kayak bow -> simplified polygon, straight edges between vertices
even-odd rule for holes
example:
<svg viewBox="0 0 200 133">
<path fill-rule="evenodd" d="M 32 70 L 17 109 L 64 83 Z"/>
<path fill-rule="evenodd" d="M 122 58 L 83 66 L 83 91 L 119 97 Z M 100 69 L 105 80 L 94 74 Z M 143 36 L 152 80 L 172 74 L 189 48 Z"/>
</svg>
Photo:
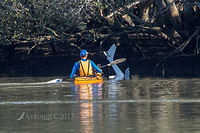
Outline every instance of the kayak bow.
<svg viewBox="0 0 200 133">
<path fill-rule="evenodd" d="M 103 81 L 102 77 L 100 76 L 96 76 L 98 77 L 77 77 L 74 79 L 74 83 L 77 84 L 82 84 L 87 83 L 85 84 L 90 83 L 102 83 Z"/>
</svg>

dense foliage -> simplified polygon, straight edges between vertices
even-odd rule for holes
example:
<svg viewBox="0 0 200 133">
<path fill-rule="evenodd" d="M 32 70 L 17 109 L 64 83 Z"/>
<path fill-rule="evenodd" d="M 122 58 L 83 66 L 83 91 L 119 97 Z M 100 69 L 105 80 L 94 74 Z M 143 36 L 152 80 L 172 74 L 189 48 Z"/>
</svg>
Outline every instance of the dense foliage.
<svg viewBox="0 0 200 133">
<path fill-rule="evenodd" d="M 194 45 L 195 43 L 194 50 L 198 55 L 199 51 L 198 44 L 200 36 L 200 3 L 196 0 L 144 0 L 38 0 L 0 0 L 0 45 L 8 45 L 28 43 L 32 43 L 36 45 L 40 43 L 49 43 L 49 41 L 59 41 L 63 42 L 67 45 L 73 45 L 79 48 L 86 43 L 95 43 L 101 45 L 113 37 L 125 37 L 129 34 L 146 33 L 154 35 L 162 38 L 169 42 L 170 46 L 174 47 L 172 54 L 182 51 L 192 40 Z"/>
</svg>

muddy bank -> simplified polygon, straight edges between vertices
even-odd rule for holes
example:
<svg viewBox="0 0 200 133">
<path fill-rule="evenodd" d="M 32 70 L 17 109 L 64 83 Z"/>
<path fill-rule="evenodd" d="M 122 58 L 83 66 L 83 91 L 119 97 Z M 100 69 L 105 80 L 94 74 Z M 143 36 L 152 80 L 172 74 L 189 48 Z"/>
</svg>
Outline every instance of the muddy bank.
<svg viewBox="0 0 200 133">
<path fill-rule="evenodd" d="M 137 75 L 141 77 L 196 77 L 200 77 L 200 58 L 195 56 L 190 56 L 186 57 L 175 57 L 167 59 L 163 66 L 162 64 L 156 68 L 154 68 L 156 64 L 161 60 L 159 59 L 136 59 L 138 60 L 127 58 L 127 62 L 117 65 L 122 69 L 123 73 L 127 67 L 129 67 L 131 72 L 131 75 Z M 78 60 L 80 60 L 78 56 L 50 56 L 48 57 L 32 58 L 21 60 L 16 60 L 11 63 L 7 62 L 1 62 L 0 65 L 1 70 L 0 71 L 0 76 L 38 76 L 42 77 L 47 76 L 69 76 L 70 73 L 74 63 Z M 90 59 L 94 61 L 97 64 L 107 64 L 108 62 L 105 56 L 91 55 L 90 54 Z M 114 74 L 114 73 L 111 67 L 108 67 L 103 69 L 105 77 L 106 76 L 110 75 Z"/>
<path fill-rule="evenodd" d="M 166 42 L 158 38 L 154 38 L 151 36 L 142 40 L 137 38 L 132 40 L 132 43 L 128 44 L 126 40 L 121 40 L 120 45 L 117 46 L 117 50 L 115 55 L 115 59 L 127 57 L 127 61 L 123 63 L 118 65 L 123 72 L 129 67 L 131 72 L 131 76 L 137 75 L 141 77 L 200 77 L 200 56 L 190 55 L 184 55 L 178 54 L 166 59 L 165 64 L 161 63 L 156 69 L 155 66 L 161 59 L 167 56 L 169 52 L 174 50 L 166 44 Z M 57 44 L 54 48 L 50 47 L 50 44 L 40 45 L 31 51 L 28 50 L 33 46 L 31 44 L 5 47 L 0 47 L 0 58 L 1 56 L 0 65 L 0 76 L 37 76 L 41 77 L 48 76 L 69 76 L 72 68 L 75 62 L 79 60 L 79 49 L 72 46 L 68 46 L 64 44 Z M 100 64 L 104 65 L 109 63 L 106 58 L 103 52 L 109 49 L 111 45 L 116 42 L 109 42 L 109 45 L 97 46 L 99 45 L 87 45 L 82 47 L 90 52 L 89 59 L 93 60 L 96 64 Z M 106 76 L 114 74 L 114 73 L 111 67 L 108 67 L 103 69 L 105 77 Z"/>
<path fill-rule="evenodd" d="M 79 57 L 71 56 L 72 57 L 66 56 L 47 56 L 49 57 L 32 58 L 20 60 L 16 60 L 11 63 L 7 62 L 1 62 L 0 65 L 1 70 L 0 71 L 0 76 L 37 76 L 41 77 L 46 76 L 69 76 L 69 75 L 71 72 L 71 70 L 75 62 L 79 60 Z M 100 62 L 100 60 L 96 61 L 97 63 L 104 62 L 106 61 L 102 59 Z"/>
<path fill-rule="evenodd" d="M 167 59 L 164 64 L 162 64 L 155 68 L 155 65 L 161 60 L 159 59 L 144 59 L 138 60 L 133 62 L 132 66 L 132 73 L 144 77 L 179 77 L 183 78 L 194 77 L 200 77 L 200 58 L 196 56 L 183 56 L 181 57 L 172 57 Z"/>
</svg>

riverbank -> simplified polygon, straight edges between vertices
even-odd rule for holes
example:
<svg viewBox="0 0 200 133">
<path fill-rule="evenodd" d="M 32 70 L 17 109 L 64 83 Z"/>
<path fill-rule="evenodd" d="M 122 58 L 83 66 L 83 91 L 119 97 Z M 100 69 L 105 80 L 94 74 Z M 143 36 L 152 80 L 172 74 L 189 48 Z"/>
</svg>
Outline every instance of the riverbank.
<svg viewBox="0 0 200 133">
<path fill-rule="evenodd" d="M 155 65 L 161 60 L 159 59 L 136 59 L 138 60 L 128 58 L 126 62 L 118 65 L 121 69 L 124 72 L 126 68 L 130 68 L 131 73 L 132 77 L 133 75 L 137 75 L 141 77 L 196 77 L 200 77 L 200 58 L 195 56 L 187 56 L 183 57 L 174 57 L 167 59 L 163 66 L 162 64 L 156 68 L 155 69 Z M 7 62 L 1 62 L 0 65 L 1 70 L 0 71 L 0 76 L 15 76 L 31 76 L 35 77 L 56 76 L 69 76 L 70 73 L 74 63 L 78 60 L 79 60 L 79 56 L 49 56 L 45 57 L 42 57 L 32 58 L 20 60 L 16 60 L 11 63 Z M 88 57 L 95 62 L 97 64 L 101 64 L 103 65 L 108 63 L 105 56 L 91 55 Z M 108 67 L 103 69 L 104 73 L 106 76 L 114 74 L 111 67 Z"/>
<path fill-rule="evenodd" d="M 166 42 L 157 38 L 151 37 L 139 40 L 138 38 L 132 41 L 136 44 L 130 45 L 124 44 L 117 46 L 117 50 L 115 55 L 115 59 L 127 57 L 127 61 L 123 63 L 118 65 L 123 72 L 129 67 L 132 76 L 136 75 L 140 77 L 200 77 L 200 56 L 190 55 L 178 55 L 178 54 L 166 59 L 164 63 L 162 63 L 157 67 L 155 69 L 155 65 L 163 58 L 167 56 L 172 49 L 166 44 Z M 74 63 L 80 59 L 79 54 L 80 50 L 76 47 L 72 46 L 68 46 L 64 44 L 55 45 L 55 47 L 50 47 L 51 44 L 47 44 L 39 45 L 30 52 L 31 44 L 21 45 L 11 47 L 11 46 L 5 48 L 1 47 L 0 50 L 0 58 L 1 56 L 0 65 L 0 76 L 2 77 L 6 76 L 10 77 L 21 76 L 31 76 L 35 77 L 56 76 L 69 76 Z M 109 63 L 106 58 L 102 51 L 108 50 L 111 45 L 102 46 L 101 48 L 97 45 L 87 45 L 83 48 L 86 49 L 90 52 L 89 59 L 93 60 L 96 64 L 100 64 L 104 65 Z M 108 67 L 103 69 L 105 76 L 113 75 L 114 73 L 111 67 Z"/>
</svg>

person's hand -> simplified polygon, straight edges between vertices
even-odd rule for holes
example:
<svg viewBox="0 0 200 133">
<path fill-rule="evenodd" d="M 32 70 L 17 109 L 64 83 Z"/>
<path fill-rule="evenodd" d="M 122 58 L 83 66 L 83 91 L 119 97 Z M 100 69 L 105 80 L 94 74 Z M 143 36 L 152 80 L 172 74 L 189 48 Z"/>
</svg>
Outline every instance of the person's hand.
<svg viewBox="0 0 200 133">
<path fill-rule="evenodd" d="M 70 77 L 71 79 L 75 79 L 77 77 L 75 73 L 73 76 L 74 77 Z"/>
<path fill-rule="evenodd" d="M 100 71 L 101 69 L 101 73 L 98 73 L 97 71 L 96 76 L 102 76 L 103 71 L 102 70 L 101 68 Z"/>
</svg>

